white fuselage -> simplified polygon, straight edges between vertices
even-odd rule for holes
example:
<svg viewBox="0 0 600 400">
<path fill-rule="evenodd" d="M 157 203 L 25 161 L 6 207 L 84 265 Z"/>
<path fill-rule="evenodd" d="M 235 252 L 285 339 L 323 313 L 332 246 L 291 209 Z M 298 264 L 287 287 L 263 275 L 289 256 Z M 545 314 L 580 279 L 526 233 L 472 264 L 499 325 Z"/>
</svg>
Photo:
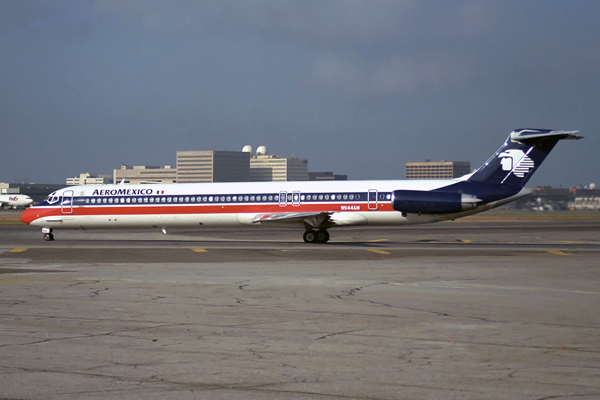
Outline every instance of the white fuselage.
<svg viewBox="0 0 600 400">
<path fill-rule="evenodd" d="M 67 187 L 51 194 L 44 202 L 23 213 L 22 220 L 30 225 L 45 228 L 66 228 L 77 229 L 131 227 L 180 227 L 258 225 L 266 223 L 288 223 L 305 224 L 315 215 L 327 213 L 332 226 L 363 225 L 396 225 L 428 223 L 456 218 L 484 211 L 515 199 L 483 205 L 462 213 L 442 214 L 405 214 L 392 209 L 393 191 L 401 189 L 429 191 L 460 181 L 456 180 L 385 181 L 271 182 L 165 184 L 130 185 L 96 185 Z"/>
<path fill-rule="evenodd" d="M 27 207 L 33 203 L 33 199 L 27 195 L 17 194 L 9 194 L 5 195 L 0 195 L 0 206 L 8 205 L 14 207 Z"/>
</svg>

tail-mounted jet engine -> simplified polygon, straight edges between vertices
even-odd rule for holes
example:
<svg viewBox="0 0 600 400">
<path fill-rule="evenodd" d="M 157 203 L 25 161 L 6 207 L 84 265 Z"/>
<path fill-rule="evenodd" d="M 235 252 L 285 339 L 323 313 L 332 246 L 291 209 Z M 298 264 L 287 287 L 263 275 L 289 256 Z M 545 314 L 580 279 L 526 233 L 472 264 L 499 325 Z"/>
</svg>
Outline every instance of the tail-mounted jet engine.
<svg viewBox="0 0 600 400">
<path fill-rule="evenodd" d="M 475 209 L 481 200 L 474 196 L 460 193 L 438 192 L 407 190 L 395 190 L 393 194 L 392 206 L 394 210 L 405 213 L 436 214 L 452 213 Z"/>
</svg>

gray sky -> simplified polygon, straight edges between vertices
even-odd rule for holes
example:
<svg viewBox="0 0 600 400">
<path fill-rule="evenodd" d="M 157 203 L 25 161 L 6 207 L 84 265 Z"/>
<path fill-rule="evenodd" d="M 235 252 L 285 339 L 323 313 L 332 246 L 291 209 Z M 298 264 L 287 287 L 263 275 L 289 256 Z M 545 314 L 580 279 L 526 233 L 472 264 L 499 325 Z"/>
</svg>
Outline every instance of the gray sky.
<svg viewBox="0 0 600 400">
<path fill-rule="evenodd" d="M 475 169 L 498 148 L 513 128 L 579 129 L 586 138 L 579 142 L 561 142 L 532 179 L 530 185 L 574 186 L 600 182 L 600 134 L 600 2 L 596 0 L 452 0 L 241 0 L 237 1 L 165 0 L 0 0 L 0 181 L 60 183 L 81 173 L 110 173 L 121 165 L 174 165 L 177 150 L 241 150 L 244 145 L 266 145 L 271 154 L 309 158 L 309 169 L 347 174 L 350 179 L 402 179 L 405 161 L 442 160 L 470 161 Z"/>
</svg>

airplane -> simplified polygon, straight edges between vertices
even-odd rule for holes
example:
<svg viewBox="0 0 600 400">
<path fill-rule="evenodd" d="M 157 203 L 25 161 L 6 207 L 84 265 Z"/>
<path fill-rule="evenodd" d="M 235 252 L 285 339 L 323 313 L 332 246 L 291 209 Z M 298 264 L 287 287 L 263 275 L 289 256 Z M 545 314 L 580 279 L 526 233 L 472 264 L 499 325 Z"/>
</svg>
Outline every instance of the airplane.
<svg viewBox="0 0 600 400">
<path fill-rule="evenodd" d="M 6 205 L 10 206 L 14 208 L 21 207 L 27 207 L 33 203 L 33 199 L 26 195 L 17 194 L 13 195 L 0 195 L 0 208 L 2 208 Z"/>
<path fill-rule="evenodd" d="M 362 225 L 406 225 L 430 223 L 460 218 L 493 209 L 523 197 L 532 192 L 524 186 L 559 140 L 581 140 L 576 131 L 560 131 L 544 129 L 519 129 L 511 132 L 502 146 L 479 168 L 472 173 L 454 179 L 430 180 L 320 181 L 212 183 L 132 184 L 71 186 L 53 192 L 42 202 L 27 209 L 20 216 L 25 224 L 42 228 L 43 238 L 47 241 L 54 240 L 53 229 L 131 228 L 159 228 L 165 233 L 167 228 L 184 227 L 293 225 L 304 229 L 303 240 L 307 243 L 325 243 L 330 239 L 328 228 Z"/>
</svg>

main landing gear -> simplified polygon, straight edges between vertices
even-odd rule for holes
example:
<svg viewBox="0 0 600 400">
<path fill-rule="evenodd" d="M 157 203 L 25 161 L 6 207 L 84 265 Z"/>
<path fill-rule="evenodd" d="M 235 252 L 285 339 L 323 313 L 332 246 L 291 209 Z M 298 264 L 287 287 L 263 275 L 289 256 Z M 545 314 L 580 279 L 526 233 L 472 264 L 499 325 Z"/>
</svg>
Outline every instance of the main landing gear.
<svg viewBox="0 0 600 400">
<path fill-rule="evenodd" d="M 327 242 L 329 240 L 330 236 L 326 229 L 320 229 L 316 231 L 311 229 L 309 230 L 308 230 L 304 233 L 303 238 L 304 242 L 309 243 L 318 243 L 323 244 Z"/>
<path fill-rule="evenodd" d="M 43 239 L 46 241 L 54 241 L 54 236 L 51 228 L 43 228 L 42 231 L 43 235 Z"/>
</svg>

